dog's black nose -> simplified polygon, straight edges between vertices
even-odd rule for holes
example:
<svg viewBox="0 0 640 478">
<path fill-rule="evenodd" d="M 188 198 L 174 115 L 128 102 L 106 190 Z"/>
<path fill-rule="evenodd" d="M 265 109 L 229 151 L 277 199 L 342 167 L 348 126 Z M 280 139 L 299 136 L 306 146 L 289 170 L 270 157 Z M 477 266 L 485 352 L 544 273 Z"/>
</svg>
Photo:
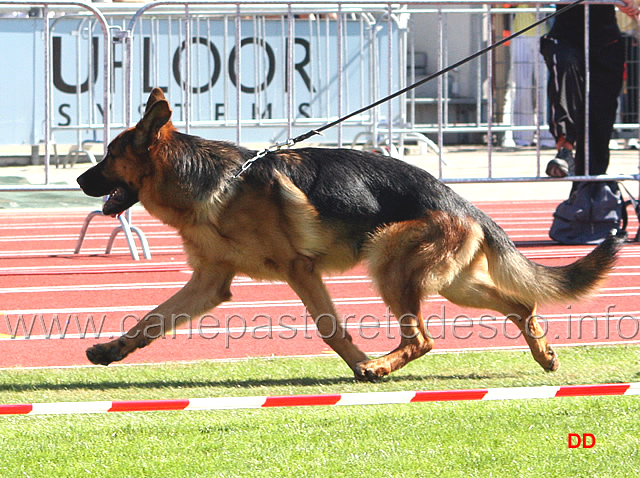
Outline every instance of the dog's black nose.
<svg viewBox="0 0 640 478">
<path fill-rule="evenodd" d="M 86 171 L 77 178 L 77 182 L 84 193 L 90 196 L 97 197 L 103 196 L 111 192 L 116 186 L 109 181 L 105 179 L 102 173 L 103 167 L 103 162 L 101 162 Z"/>
<path fill-rule="evenodd" d="M 86 183 L 86 179 L 84 179 L 84 177 L 86 173 L 81 174 L 83 175 L 78 176 L 78 177 L 76 180 L 79 185 L 82 189 L 84 189 L 83 185 Z"/>
</svg>

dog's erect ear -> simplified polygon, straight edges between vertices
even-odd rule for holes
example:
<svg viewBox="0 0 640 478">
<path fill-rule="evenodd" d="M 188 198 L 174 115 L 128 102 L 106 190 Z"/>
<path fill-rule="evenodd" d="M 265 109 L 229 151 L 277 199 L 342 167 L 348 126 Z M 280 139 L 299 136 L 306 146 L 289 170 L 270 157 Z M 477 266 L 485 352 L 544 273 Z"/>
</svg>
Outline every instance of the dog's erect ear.
<svg viewBox="0 0 640 478">
<path fill-rule="evenodd" d="M 157 102 L 161 100 L 166 100 L 166 99 L 162 90 L 161 88 L 155 87 L 151 92 L 147 102 L 146 104 L 145 115 L 147 114 L 153 105 Z"/>
<path fill-rule="evenodd" d="M 147 105 L 144 117 L 139 122 L 135 128 L 135 146 L 139 148 L 148 148 L 158 138 L 160 130 L 170 121 L 172 112 L 167 101 L 162 94 L 162 91 L 158 89 L 163 99 L 158 100 L 151 104 L 151 106 Z"/>
</svg>

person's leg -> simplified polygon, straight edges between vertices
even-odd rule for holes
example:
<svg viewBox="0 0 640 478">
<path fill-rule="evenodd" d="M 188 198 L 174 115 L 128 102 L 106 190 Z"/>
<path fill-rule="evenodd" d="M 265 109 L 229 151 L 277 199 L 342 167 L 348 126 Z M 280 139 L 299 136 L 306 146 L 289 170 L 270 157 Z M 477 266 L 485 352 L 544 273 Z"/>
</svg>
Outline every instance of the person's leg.
<svg viewBox="0 0 640 478">
<path fill-rule="evenodd" d="M 532 55 L 536 55 L 536 63 L 534 73 L 536 92 L 535 101 L 537 102 L 538 120 L 541 129 L 537 140 L 541 147 L 549 148 L 555 146 L 555 140 L 549 130 L 544 126 L 549 126 L 547 122 L 549 106 L 549 101 L 547 95 L 547 83 L 548 73 L 543 57 L 538 50 L 532 51 Z"/>
<path fill-rule="evenodd" d="M 609 146 L 615 120 L 618 103 L 618 98 L 622 87 L 624 63 L 624 46 L 621 40 L 592 51 L 590 66 L 590 91 L 589 102 L 590 106 L 589 125 L 589 171 L 591 175 L 606 174 L 610 157 Z M 581 163 L 576 162 L 576 172 L 582 175 L 585 171 L 584 159 Z"/>
<path fill-rule="evenodd" d="M 545 59 L 549 73 L 548 84 L 549 110 L 549 123 L 550 131 L 555 139 L 558 152 L 555 158 L 548 163 L 546 171 L 548 175 L 556 177 L 564 177 L 574 174 L 573 156 L 571 151 L 576 150 L 576 155 L 580 155 L 584 136 L 584 67 L 583 52 L 549 37 L 544 36 L 541 41 L 541 52 Z"/>
</svg>

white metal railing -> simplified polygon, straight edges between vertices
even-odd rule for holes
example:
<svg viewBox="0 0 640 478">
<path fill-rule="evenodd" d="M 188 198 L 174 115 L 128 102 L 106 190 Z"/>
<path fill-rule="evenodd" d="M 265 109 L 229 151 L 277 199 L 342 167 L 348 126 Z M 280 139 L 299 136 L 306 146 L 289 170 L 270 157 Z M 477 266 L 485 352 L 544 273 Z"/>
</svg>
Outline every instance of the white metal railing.
<svg viewBox="0 0 640 478">
<path fill-rule="evenodd" d="M 28 2 L 0 1 L 0 12 L 10 9 L 42 8 L 43 17 L 30 20 L 36 34 L 42 31 L 42 43 L 36 37 L 33 49 L 42 50 L 43 77 L 32 90 L 42 89 L 43 116 L 34 113 L 32 123 L 43 125 L 42 137 L 31 136 L 36 145 L 41 139 L 45 147 L 45 180 L 42 186 L 0 186 L 0 190 L 67 189 L 49 182 L 50 148 L 56 143 L 75 143 L 77 153 L 86 141 L 108 142 L 110 136 L 135 122 L 152 86 L 164 87 L 173 105 L 175 122 L 181 129 L 196 134 L 262 146 L 278 142 L 324 124 L 376 100 L 479 49 L 499 38 L 515 11 L 542 16 L 551 11 L 552 1 L 517 2 L 521 9 L 506 8 L 506 1 L 463 1 L 344 2 L 206 1 L 165 1 L 144 5 L 109 3 L 90 4 L 70 1 Z M 407 144 L 417 141 L 428 145 L 438 156 L 438 176 L 447 182 L 549 180 L 540 176 L 540 140 L 546 131 L 543 101 L 536 96 L 528 125 L 516 125 L 508 113 L 509 51 L 508 45 L 475 60 L 399 98 L 338 125 L 317 141 L 333 145 L 349 144 L 389 150 L 401 156 Z M 532 132 L 538 137 L 536 166 L 528 175 L 496 178 L 493 172 L 494 137 L 501 139 L 522 131 Z M 487 142 L 487 177 L 449 177 L 446 168 L 446 145 L 458 142 Z M 615 128 L 638 135 L 638 122 L 618 122 Z M 533 92 L 545 88 L 540 72 L 531 86 Z M 19 81 L 10 97 L 26 93 Z M 634 177 L 636 170 L 619 175 L 620 179 Z M 538 55 L 530 60 L 537 65 L 542 61 Z M 420 58 L 428 63 L 421 72 Z M 0 135 L 0 145 L 9 141 Z"/>
<path fill-rule="evenodd" d="M 38 15 L 33 19 L 34 33 L 38 32 L 38 26 L 41 25 L 42 36 L 41 43 L 34 39 L 34 50 L 42 47 L 43 80 L 41 85 L 43 98 L 42 128 L 42 138 L 32 137 L 32 142 L 38 145 L 38 140 L 42 140 L 44 147 L 44 186 L 24 187 L 16 186 L 2 189 L 17 190 L 33 190 L 50 189 L 65 190 L 71 188 L 50 184 L 49 175 L 51 147 L 54 142 L 52 133 L 53 129 L 52 93 L 53 77 L 53 56 L 51 51 L 53 42 L 53 33 L 58 19 L 56 15 L 74 15 L 81 11 L 92 18 L 96 25 L 100 27 L 102 40 L 102 97 L 103 105 L 110 105 L 110 77 L 109 70 L 111 63 L 109 24 L 101 11 L 90 4 L 77 1 L 35 1 L 1 0 L 0 6 L 18 9 L 31 8 L 42 9 L 37 11 Z M 14 95 L 25 96 L 29 94 L 37 94 L 35 84 L 33 90 L 24 89 L 29 86 L 18 83 L 13 83 L 13 88 L 4 89 L 5 100 Z M 108 144 L 111 121 L 109 108 L 104 107 L 102 122 L 98 125 L 103 130 L 103 143 Z M 2 53 L 9 64 L 9 50 L 15 46 L 14 42 L 3 43 L 8 50 Z M 13 117 L 25 113 L 22 111 L 2 111 L 3 116 Z M 35 113 L 31 121 L 36 122 L 37 118 Z M 21 65 L 10 65 L 19 70 Z M 11 70 L 7 69 L 3 74 L 7 75 Z M 9 83 L 13 78 L 9 77 Z"/>
</svg>

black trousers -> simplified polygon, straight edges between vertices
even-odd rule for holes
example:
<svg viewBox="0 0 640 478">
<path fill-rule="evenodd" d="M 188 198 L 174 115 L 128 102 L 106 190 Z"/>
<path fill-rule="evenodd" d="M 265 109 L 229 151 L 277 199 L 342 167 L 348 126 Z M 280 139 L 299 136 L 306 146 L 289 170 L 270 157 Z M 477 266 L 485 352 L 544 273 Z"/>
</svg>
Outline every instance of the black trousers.
<svg viewBox="0 0 640 478">
<path fill-rule="evenodd" d="M 540 42 L 540 50 L 544 58 L 549 72 L 548 87 L 549 111 L 549 123 L 550 131 L 556 140 L 562 135 L 574 145 L 574 151 L 577 175 L 583 175 L 585 170 L 585 67 L 584 48 L 544 35 Z M 624 45 L 620 39 L 605 45 L 590 47 L 590 70 L 589 173 L 593 175 L 606 173 L 609 163 L 609 141 L 611 137 L 618 104 L 618 99 L 622 86 L 624 66 Z"/>
</svg>

